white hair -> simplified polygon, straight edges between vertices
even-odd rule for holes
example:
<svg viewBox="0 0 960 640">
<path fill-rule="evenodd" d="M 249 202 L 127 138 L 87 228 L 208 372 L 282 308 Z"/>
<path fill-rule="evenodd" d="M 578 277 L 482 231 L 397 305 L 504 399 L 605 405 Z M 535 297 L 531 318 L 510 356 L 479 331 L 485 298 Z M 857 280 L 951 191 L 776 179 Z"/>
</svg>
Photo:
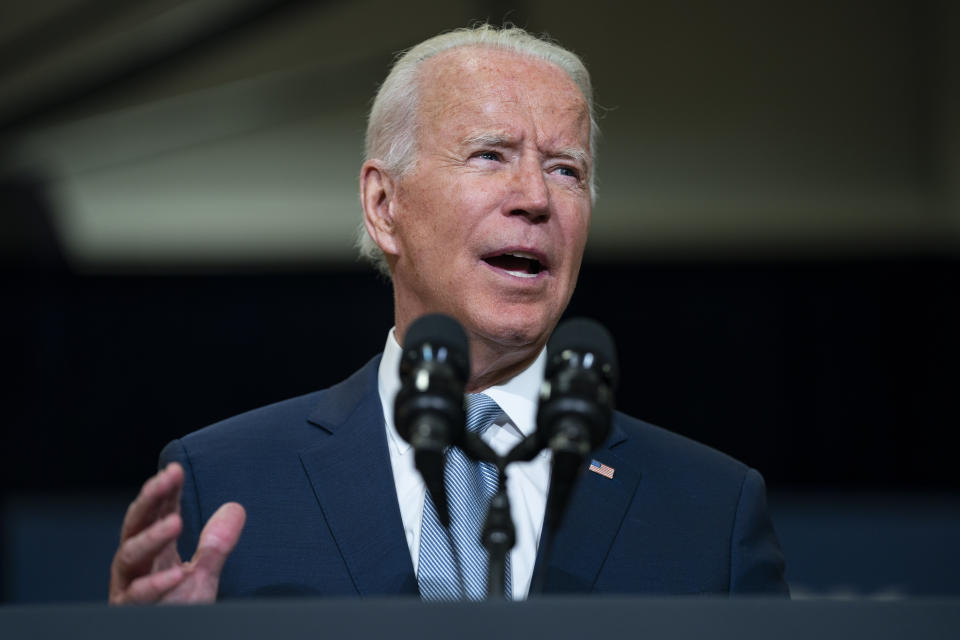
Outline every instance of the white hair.
<svg viewBox="0 0 960 640">
<path fill-rule="evenodd" d="M 546 61 L 565 71 L 584 96 L 590 112 L 590 153 L 595 162 L 589 177 L 589 187 L 592 202 L 596 197 L 596 146 L 599 130 L 596 122 L 592 88 L 589 73 L 578 56 L 543 37 L 537 37 L 518 27 L 511 26 L 500 28 L 484 24 L 476 27 L 459 29 L 433 37 L 400 54 L 376 95 L 369 115 L 365 143 L 365 160 L 379 159 L 394 176 L 401 178 L 415 166 L 417 149 L 419 86 L 418 78 L 422 62 L 443 52 L 462 47 L 489 47 L 507 50 Z M 390 274 L 384 254 L 367 232 L 365 225 L 361 223 L 357 243 L 360 256 L 369 261 L 384 275 L 389 278 Z"/>
</svg>

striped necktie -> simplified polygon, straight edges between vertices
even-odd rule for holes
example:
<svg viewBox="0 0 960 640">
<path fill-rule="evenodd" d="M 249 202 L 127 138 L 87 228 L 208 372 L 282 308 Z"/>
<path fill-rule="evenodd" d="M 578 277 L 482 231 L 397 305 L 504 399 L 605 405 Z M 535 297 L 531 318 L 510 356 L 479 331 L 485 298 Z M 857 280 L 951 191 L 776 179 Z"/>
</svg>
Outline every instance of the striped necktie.
<svg viewBox="0 0 960 640">
<path fill-rule="evenodd" d="M 451 523 L 449 538 L 438 519 L 436 509 L 431 496 L 427 492 L 423 511 L 418 562 L 418 582 L 422 600 L 457 600 L 461 598 L 455 555 L 459 558 L 462 569 L 465 595 L 468 600 L 481 600 L 485 598 L 488 568 L 488 553 L 481 543 L 481 533 L 489 501 L 497 490 L 498 472 L 492 463 L 471 461 L 458 447 L 450 447 L 446 453 L 445 483 L 448 499 Z M 502 412 L 496 402 L 484 394 L 468 394 L 467 399 L 466 429 L 481 435 Z M 506 598 L 511 598 L 511 573 L 508 553 L 506 568 Z"/>
</svg>

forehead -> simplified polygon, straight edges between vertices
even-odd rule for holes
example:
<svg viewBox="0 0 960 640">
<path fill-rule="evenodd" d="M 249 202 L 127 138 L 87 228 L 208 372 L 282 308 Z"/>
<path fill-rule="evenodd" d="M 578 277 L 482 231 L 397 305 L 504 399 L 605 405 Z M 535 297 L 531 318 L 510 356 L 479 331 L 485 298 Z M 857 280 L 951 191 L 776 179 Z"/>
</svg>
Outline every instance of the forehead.
<svg viewBox="0 0 960 640">
<path fill-rule="evenodd" d="M 464 47 L 440 53 L 422 64 L 420 80 L 420 127 L 427 130 L 450 129 L 467 134 L 503 128 L 503 133 L 512 133 L 509 129 L 533 124 L 539 139 L 563 138 L 565 144 L 578 143 L 587 148 L 589 136 L 589 109 L 582 93 L 566 72 L 550 62 L 515 52 L 487 47 Z"/>
</svg>

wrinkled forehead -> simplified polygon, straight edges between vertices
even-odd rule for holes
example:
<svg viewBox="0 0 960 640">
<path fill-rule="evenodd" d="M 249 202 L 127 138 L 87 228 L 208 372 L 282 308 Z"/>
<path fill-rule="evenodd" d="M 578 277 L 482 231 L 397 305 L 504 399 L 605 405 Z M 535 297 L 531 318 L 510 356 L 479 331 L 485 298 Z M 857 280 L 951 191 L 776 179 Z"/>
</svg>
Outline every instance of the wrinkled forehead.
<svg viewBox="0 0 960 640">
<path fill-rule="evenodd" d="M 488 116 L 494 117 L 500 112 L 510 110 L 531 112 L 550 119 L 558 126 L 570 127 L 579 135 L 589 136 L 589 106 L 580 89 L 563 69 L 543 59 L 510 50 L 481 46 L 469 46 L 443 52 L 425 61 L 421 66 L 419 77 L 419 117 L 421 128 L 430 129 L 439 124 Z M 469 123 L 457 122 L 461 126 Z"/>
</svg>

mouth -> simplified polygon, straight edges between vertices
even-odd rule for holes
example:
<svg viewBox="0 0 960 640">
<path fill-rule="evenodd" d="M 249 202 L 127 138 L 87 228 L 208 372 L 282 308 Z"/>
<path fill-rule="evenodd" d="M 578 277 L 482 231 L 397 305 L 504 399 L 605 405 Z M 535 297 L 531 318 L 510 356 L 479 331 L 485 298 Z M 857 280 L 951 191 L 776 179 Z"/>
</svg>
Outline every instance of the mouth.
<svg viewBox="0 0 960 640">
<path fill-rule="evenodd" d="M 523 278 L 535 278 L 543 272 L 547 270 L 547 266 L 542 256 L 526 251 L 508 251 L 484 257 L 482 260 L 494 268 L 505 272 L 513 276 Z"/>
</svg>

